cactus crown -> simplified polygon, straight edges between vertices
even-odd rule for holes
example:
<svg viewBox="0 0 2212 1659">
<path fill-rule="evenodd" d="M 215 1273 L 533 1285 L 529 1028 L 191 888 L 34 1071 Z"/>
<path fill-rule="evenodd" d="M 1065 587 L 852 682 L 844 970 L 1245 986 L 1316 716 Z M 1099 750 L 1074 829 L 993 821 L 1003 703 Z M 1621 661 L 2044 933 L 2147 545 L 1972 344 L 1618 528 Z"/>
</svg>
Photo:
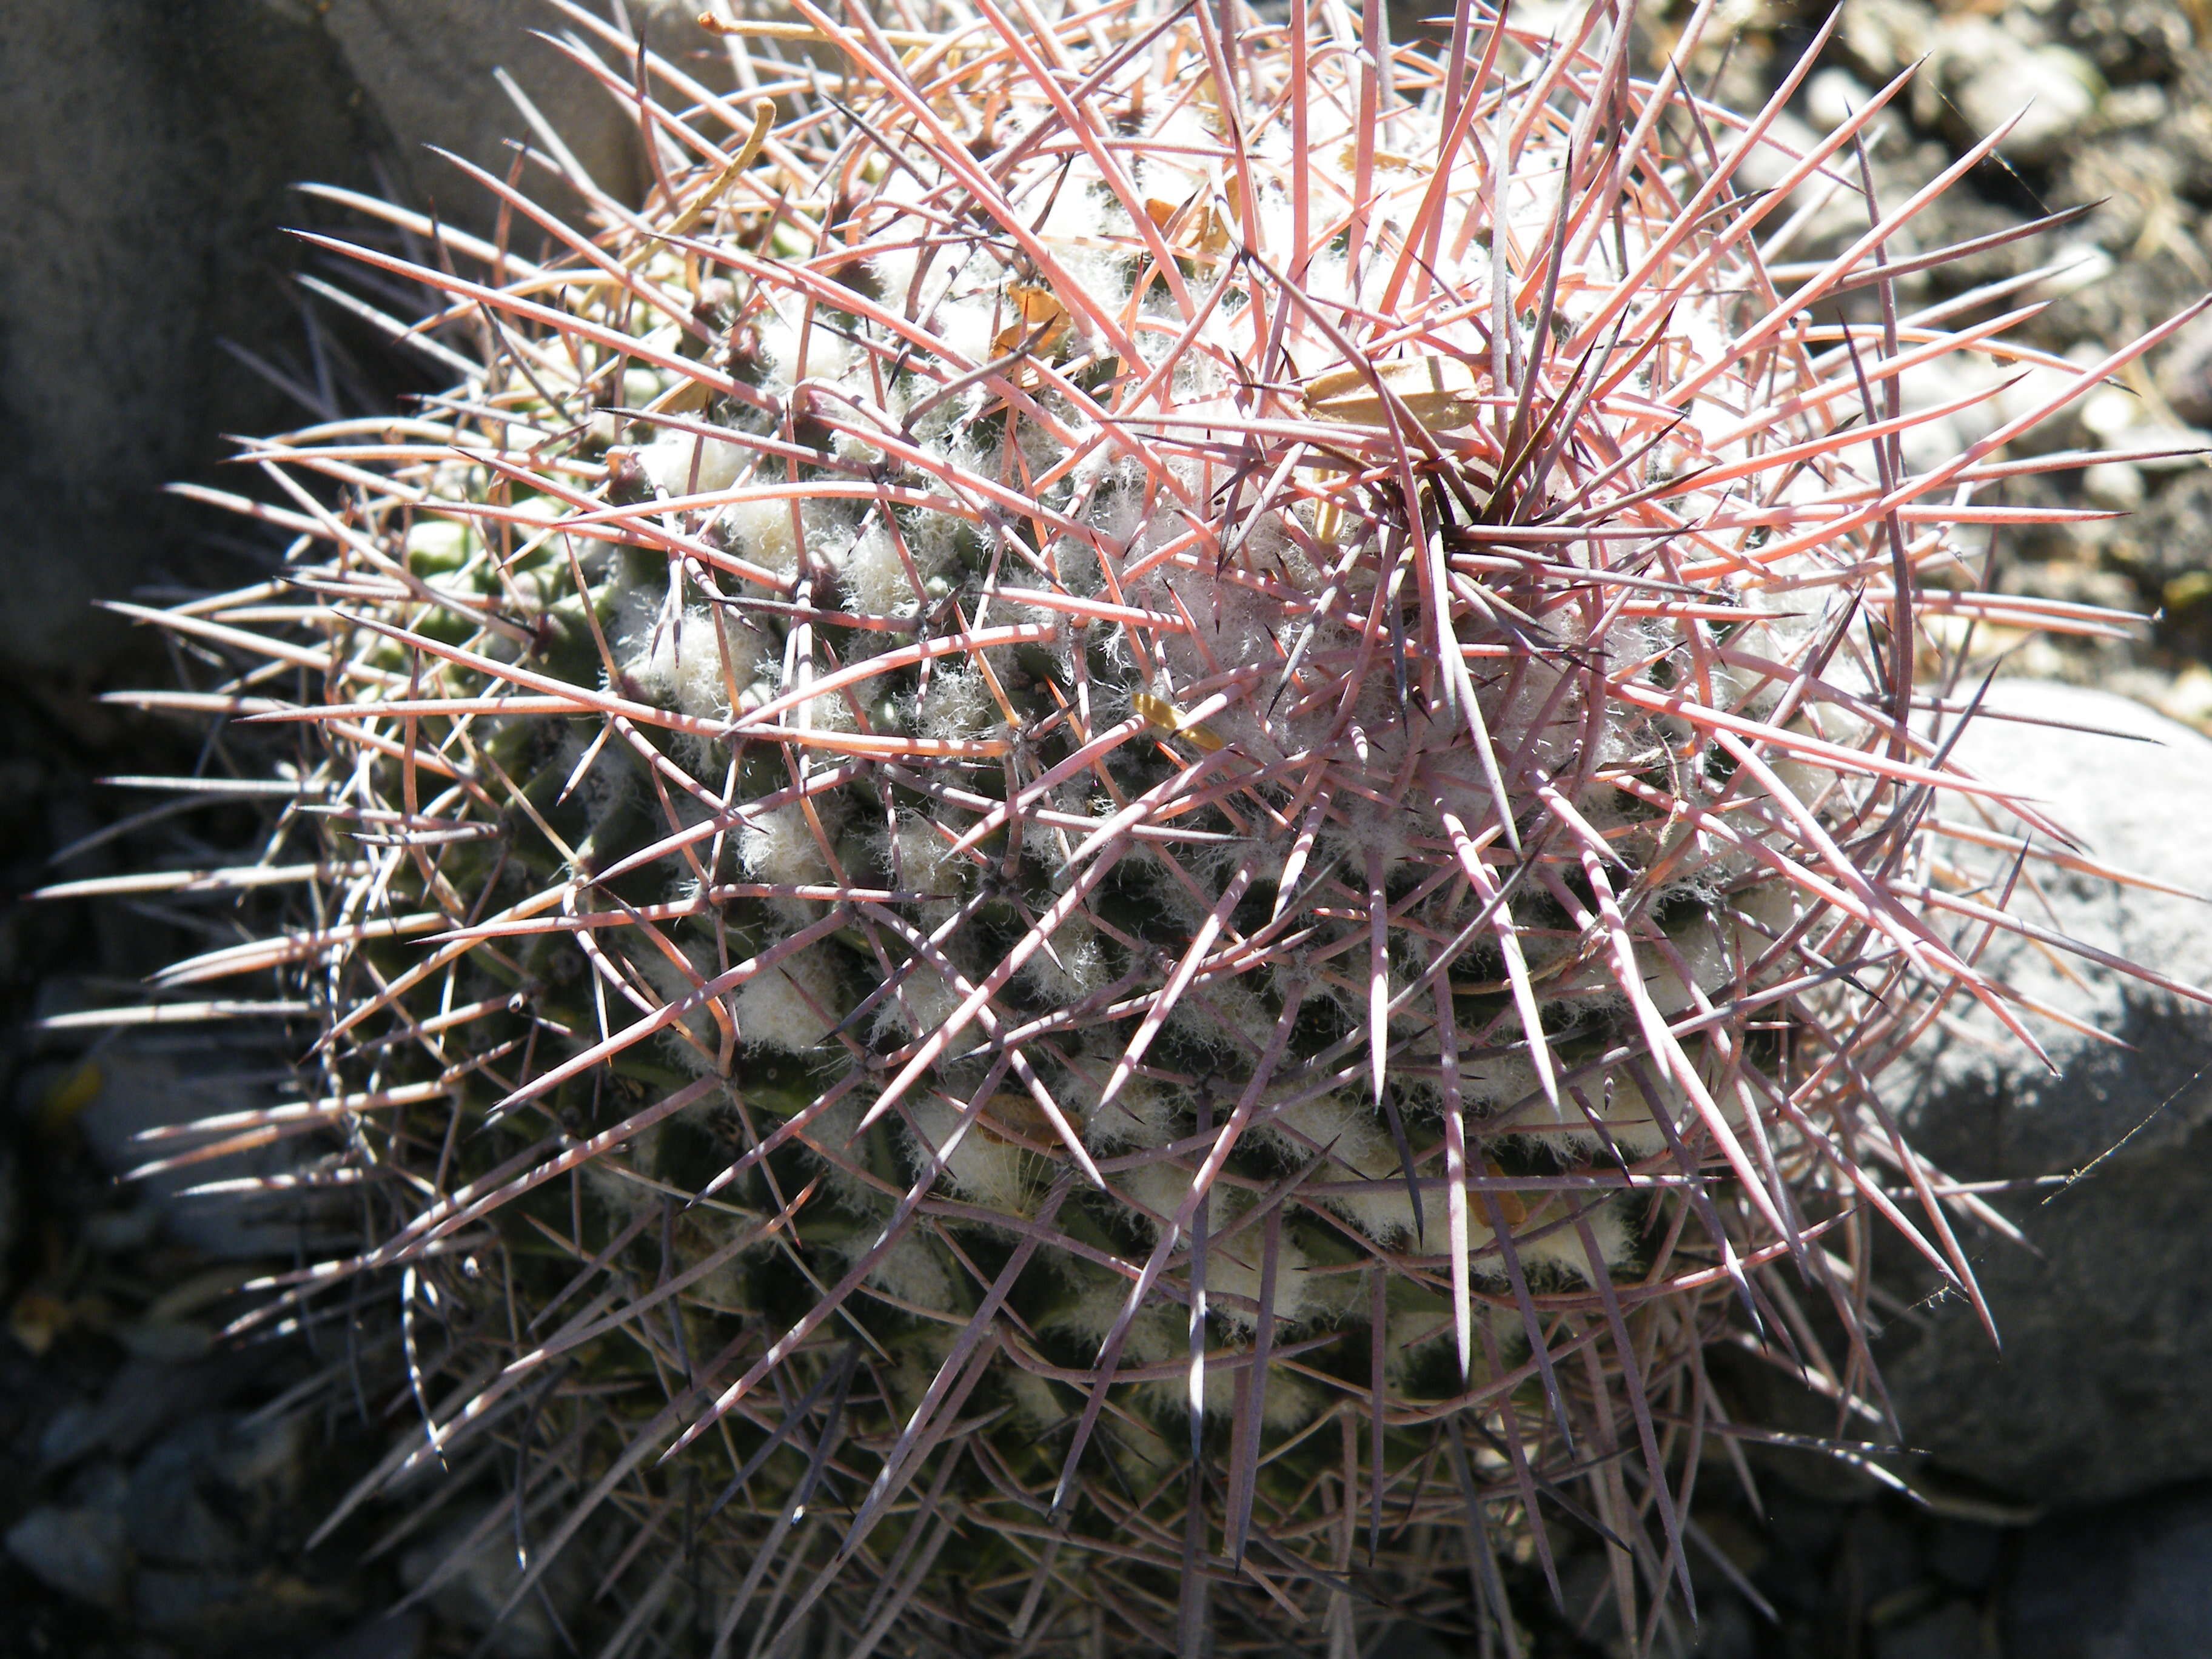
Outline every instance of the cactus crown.
<svg viewBox="0 0 2212 1659">
<path fill-rule="evenodd" d="M 1380 1618 L 1502 1618 L 1492 1549 L 1553 1499 L 1596 1516 L 1648 1593 L 1686 1577 L 1674 1486 L 1709 1422 L 1698 1347 L 1736 1310 L 1765 1333 L 1799 1273 L 1858 1332 L 1871 1213 L 1972 1293 L 1951 1222 L 1869 1081 L 1950 999 L 1976 999 L 2026 1034 L 1961 933 L 2005 918 L 1947 878 L 1946 846 L 2039 823 L 1947 763 L 1961 661 L 1933 626 L 2033 607 L 1979 592 L 1955 537 L 2025 416 L 1932 467 L 1906 465 L 1899 375 L 1951 351 L 2040 361 L 1971 316 L 1996 294 L 1901 315 L 1885 249 L 1928 198 L 1867 205 L 1868 231 L 1827 261 L 1778 271 L 1794 186 L 1862 191 L 1855 146 L 1895 86 L 1802 156 L 1768 131 L 1807 64 L 1749 118 L 1632 74 L 1632 15 L 1595 3 L 1547 39 L 1463 0 L 1448 36 L 1407 46 L 1340 7 L 950 6 L 915 33 L 792 0 L 795 24 L 719 24 L 747 94 L 733 104 L 573 6 L 564 50 L 636 108 L 661 163 L 653 201 L 634 214 L 556 158 L 597 223 L 574 228 L 485 173 L 509 221 L 548 233 L 543 261 L 446 230 L 440 258 L 348 250 L 439 296 L 416 340 L 465 375 L 415 416 L 313 428 L 253 451 L 286 499 L 248 509 L 300 537 L 285 583 L 179 608 L 165 624 L 224 665 L 185 701 L 295 733 L 303 897 L 276 931 L 173 968 L 173 988 L 272 969 L 323 1012 L 308 1102 L 274 1127 L 336 1132 L 319 1169 L 364 1191 L 359 1246 L 266 1285 L 265 1320 L 371 1269 L 404 1268 L 420 1425 L 377 1485 L 489 1436 L 530 1447 L 532 1480 L 572 1492 L 516 1595 L 568 1548 L 599 1550 L 629 1632 L 675 1619 L 763 1652 L 810 1628 L 951 1647 L 1343 1641 Z M 1845 1399 L 1871 1386 L 1860 1341 L 1839 1358 L 1793 1352 Z M 1736 169 L 1763 150 L 1789 177 L 1746 195 Z"/>
</svg>

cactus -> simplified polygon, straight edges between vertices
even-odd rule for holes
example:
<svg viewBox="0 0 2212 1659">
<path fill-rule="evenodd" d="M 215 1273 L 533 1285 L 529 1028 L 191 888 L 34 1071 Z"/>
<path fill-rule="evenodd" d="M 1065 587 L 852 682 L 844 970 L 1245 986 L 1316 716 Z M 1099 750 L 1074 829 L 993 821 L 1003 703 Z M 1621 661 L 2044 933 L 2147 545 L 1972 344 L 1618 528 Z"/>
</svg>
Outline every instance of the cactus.
<svg viewBox="0 0 2212 1659">
<path fill-rule="evenodd" d="M 1978 1002 L 2031 1042 L 2020 1000 L 1974 966 L 1977 938 L 2015 923 L 1958 856 L 2050 828 L 1950 762 L 1975 621 L 2110 633 L 2125 619 L 1983 592 L 1955 527 L 2063 513 L 1984 505 L 1997 480 L 2083 459 L 2003 459 L 2003 446 L 2179 325 L 2081 368 L 2013 341 L 2001 286 L 1902 315 L 1896 283 L 1946 257 L 1888 251 L 1988 142 L 1906 202 L 1876 202 L 1857 147 L 1896 84 L 1801 157 L 1771 131 L 1811 56 L 1747 117 L 1632 74 L 1632 12 L 1595 3 L 1547 38 L 1463 0 L 1447 36 L 1394 43 L 1382 9 L 1030 5 L 962 0 L 903 29 L 792 0 L 787 23 L 715 23 L 746 90 L 726 99 L 574 5 L 562 49 L 635 109 L 659 161 L 652 200 L 632 212 L 559 156 L 534 155 L 591 213 L 575 226 L 465 165 L 542 258 L 356 199 L 418 251 L 326 244 L 434 297 L 427 319 L 385 325 L 459 380 L 411 416 L 323 425 L 248 450 L 280 495 L 229 503 L 296 537 L 283 580 L 160 614 L 205 683 L 141 702 L 227 715 L 221 745 L 298 791 L 251 879 L 294 895 L 276 926 L 170 968 L 165 991 L 272 975 L 322 1022 L 298 1105 L 191 1132 L 162 1169 L 259 1137 L 310 1135 L 289 1182 L 357 1194 L 357 1243 L 263 1284 L 246 1323 L 312 1320 L 368 1279 L 397 1290 L 412 1427 L 355 1501 L 494 1444 L 516 1463 L 523 1595 L 586 1557 L 618 1651 L 659 1627 L 711 1648 L 993 1651 L 1324 1648 L 1409 1617 L 1517 1644 L 1498 1564 L 1520 1539 L 1547 1572 L 1547 1508 L 1602 1526 L 1624 1633 L 1688 1583 L 1682 1507 L 1717 1413 L 1699 1351 L 1732 1328 L 1881 1420 L 1863 1329 L 1871 1230 L 1893 1229 L 1961 1294 L 1977 1295 L 1954 1218 L 1992 1216 L 1913 1155 L 1873 1079 L 1948 1003 Z M 1954 408 L 1903 409 L 1901 377 L 1952 354 L 2057 371 L 2048 396 L 1954 455 L 1919 453 Z M 1799 183 L 1862 198 L 1868 228 L 1832 258 L 1777 269 Z M 1757 194 L 1735 178 L 1753 155 L 1788 176 Z M 1822 1352 L 1801 1296 L 1844 1338 Z"/>
</svg>

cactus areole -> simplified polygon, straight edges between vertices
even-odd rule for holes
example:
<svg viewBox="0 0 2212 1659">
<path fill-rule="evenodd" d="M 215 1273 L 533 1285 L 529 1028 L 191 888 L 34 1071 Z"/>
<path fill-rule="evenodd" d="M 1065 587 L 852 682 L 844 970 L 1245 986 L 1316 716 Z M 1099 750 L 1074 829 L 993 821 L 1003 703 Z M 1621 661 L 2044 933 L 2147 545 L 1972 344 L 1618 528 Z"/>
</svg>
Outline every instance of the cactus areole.
<svg viewBox="0 0 2212 1659">
<path fill-rule="evenodd" d="M 321 1020 L 299 1101 L 250 1127 L 310 1136 L 289 1183 L 343 1188 L 352 1241 L 263 1285 L 249 1320 L 295 1319 L 388 1281 L 404 1312 L 403 1440 L 358 1498 L 496 1443 L 530 1488 L 520 1600 L 562 1577 L 596 1586 L 609 1627 L 690 1631 L 694 1651 L 1340 1650 L 1401 1619 L 1513 1637 L 1498 1565 L 1547 1510 L 1601 1527 L 1624 1604 L 1686 1592 L 1683 1488 L 1725 1415 L 1699 1353 L 1730 1329 L 1881 1422 L 1862 1318 L 1875 1226 L 1973 1296 L 1958 1221 L 1988 1212 L 1911 1152 L 1871 1080 L 1943 1011 L 1982 1007 L 2029 1042 L 2033 1011 L 1973 965 L 2011 888 L 1962 875 L 1982 848 L 2050 848 L 2049 825 L 1952 763 L 1976 622 L 2112 632 L 2124 618 L 1979 591 L 1996 482 L 2084 458 L 2008 459 L 2004 445 L 2169 332 L 2077 368 L 2009 340 L 2004 287 L 1929 305 L 1914 218 L 1986 145 L 1909 200 L 1877 200 L 1860 145 L 1897 85 L 1801 154 L 1772 133 L 1810 58 L 1750 114 L 1638 76 L 1630 8 L 1595 3 L 1542 33 L 1466 1 L 1433 39 L 1394 43 L 1380 8 L 953 3 L 900 26 L 793 0 L 785 23 L 706 22 L 744 90 L 723 97 L 575 7 L 562 49 L 639 113 L 658 181 L 641 210 L 544 155 L 568 220 L 489 173 L 502 240 L 479 240 L 392 207 L 354 257 L 432 295 L 406 339 L 455 379 L 407 415 L 325 425 L 257 447 L 270 494 L 246 509 L 296 536 L 283 579 L 165 614 L 203 683 L 143 702 L 227 714 L 220 751 L 297 784 L 257 888 L 293 895 L 264 932 L 173 967 L 165 988 L 276 981 Z M 2049 395 L 1962 427 L 1990 397 L 1905 409 L 1905 376 L 1956 356 L 1988 386 L 2039 368 Z M 1820 196 L 1863 213 L 1832 253 L 1780 264 Z M 1808 1301 L 1849 1340 L 1823 1354 L 1795 1308 Z"/>
</svg>

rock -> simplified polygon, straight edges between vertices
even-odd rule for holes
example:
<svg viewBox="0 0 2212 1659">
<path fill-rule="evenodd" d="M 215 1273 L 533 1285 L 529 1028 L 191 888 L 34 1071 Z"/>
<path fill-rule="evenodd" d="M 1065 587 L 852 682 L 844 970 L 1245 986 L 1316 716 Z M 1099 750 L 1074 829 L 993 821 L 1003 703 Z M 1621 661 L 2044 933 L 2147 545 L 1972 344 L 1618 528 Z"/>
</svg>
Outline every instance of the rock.
<svg viewBox="0 0 2212 1659">
<path fill-rule="evenodd" d="M 2212 531 L 2212 471 L 2201 471 L 2179 477 L 2152 494 L 2144 509 L 2124 526 L 2124 562 L 2151 593 L 2202 572 L 2206 568 L 2203 551 L 2208 531 Z"/>
<path fill-rule="evenodd" d="M 1840 21 L 1839 42 L 1861 68 L 1869 84 L 1879 87 L 1927 55 L 1933 45 L 1936 21 L 1930 8 L 1909 0 L 1862 0 L 1844 10 Z"/>
<path fill-rule="evenodd" d="M 650 179 L 635 113 L 532 31 L 556 32 L 564 21 L 540 0 L 326 0 L 313 4 L 276 0 L 297 15 L 318 17 L 354 81 L 393 142 L 393 151 L 417 200 L 436 200 L 447 216 L 481 225 L 496 210 L 481 188 L 464 179 L 427 147 L 448 150 L 504 179 L 512 161 L 509 138 L 532 138 L 525 114 L 497 84 L 496 71 L 506 70 L 558 134 L 562 146 L 598 186 L 625 203 L 641 199 Z M 710 43 L 696 25 L 698 0 L 632 0 L 628 16 L 650 45 L 691 72 L 726 84 L 728 77 L 695 60 Z M 524 189 L 543 198 L 544 173 L 525 175 Z"/>
<path fill-rule="evenodd" d="M 1947 1516 L 1933 1522 L 1926 1552 L 1928 1566 L 1932 1574 L 1960 1591 L 1976 1594 L 1986 1589 L 1996 1573 L 2006 1534 L 1998 1528 Z"/>
<path fill-rule="evenodd" d="M 158 568 L 187 579 L 213 556 L 197 548 L 211 515 L 161 495 L 167 482 L 208 471 L 223 453 L 218 434 L 281 429 L 307 413 L 217 343 L 228 339 L 270 361 L 304 361 L 306 334 L 289 274 L 301 254 L 278 230 L 336 213 L 292 191 L 306 179 L 375 191 L 380 172 L 453 223 L 488 225 L 496 204 L 422 147 L 441 144 L 505 177 L 511 155 L 501 141 L 528 126 L 491 76 L 501 65 L 561 131 L 568 149 L 608 191 L 634 200 L 647 176 L 634 113 L 529 30 L 560 27 L 559 15 L 537 0 L 202 0 L 183 6 L 137 0 L 11 0 L 0 9 L 0 120 L 9 156 L 0 173 L 0 417 L 9 434 L 0 512 L 10 532 L 0 549 L 0 670 L 58 695 L 92 678 L 124 645 L 123 624 L 89 609 L 95 599 L 125 597 Z M 692 22 L 693 0 L 629 0 L 629 15 L 689 70 L 727 85 L 727 67 Z M 355 394 L 383 407 L 391 386 Z M 526 187 L 566 194 L 540 173 Z"/>
<path fill-rule="evenodd" d="M 2107 127 L 2115 131 L 2138 128 L 2154 128 L 2162 125 L 2170 112 L 2170 101 L 2162 89 L 2154 84 L 2141 84 L 2117 88 L 2107 94 L 2100 105 L 2100 114 Z"/>
<path fill-rule="evenodd" d="M 138 1573 L 133 1586 L 132 1612 L 139 1625 L 177 1636 L 241 1623 L 262 1587 L 241 1574 L 150 1568 Z"/>
<path fill-rule="evenodd" d="M 248 1419 L 214 1413 L 193 1419 L 148 1450 L 131 1474 L 128 1509 L 131 1544 L 140 1559 L 179 1567 L 237 1565 L 250 1559 L 252 1537 L 264 1530 L 275 1498 L 293 1484 L 298 1437 L 290 1423 L 256 1425 Z"/>
<path fill-rule="evenodd" d="M 2112 1508 L 2051 1518 L 2027 1532 L 2002 1607 L 2006 1659 L 2163 1659 L 2203 1651 L 2212 1624 L 2212 1490 L 2197 1487 Z"/>
<path fill-rule="evenodd" d="M 286 1501 L 297 1486 L 299 1438 L 297 1423 L 204 1412 L 151 1445 L 131 1472 L 122 1509 L 136 1569 L 131 1589 L 131 1613 L 141 1626 L 173 1638 L 196 1652 L 296 1651 L 306 1634 L 328 1630 L 336 1614 L 354 1610 L 344 1593 L 300 1578 L 280 1565 L 298 1542 L 283 1524 Z"/>
<path fill-rule="evenodd" d="M 0 504 L 9 532 L 0 562 L 9 598 L 0 629 L 0 665 L 52 681 L 76 677 L 115 647 L 121 624 L 88 611 L 94 598 L 125 596 L 148 575 L 181 516 L 158 495 L 164 483 L 215 459 L 215 434 L 298 416 L 216 343 L 223 336 L 263 350 L 299 332 L 275 226 L 297 216 L 287 186 L 302 173 L 368 185 L 357 104 L 321 32 L 252 2 L 149 7 L 139 0 L 13 0 L 0 10 L 0 128 L 9 134 L 9 161 L 0 175 L 0 407 L 9 436 Z"/>
<path fill-rule="evenodd" d="M 1842 1542 L 1849 1572 L 1860 1599 L 1870 1607 L 1911 1593 L 1922 1582 L 1925 1570 L 1924 1551 L 1912 1518 L 1896 1513 L 1891 1506 L 1872 1502 L 1858 1507 L 1850 1518 Z"/>
<path fill-rule="evenodd" d="M 234 1037 L 185 1036 L 174 1039 L 137 1038 L 111 1042 L 98 1056 L 96 1091 L 75 1116 L 88 1146 L 102 1166 L 118 1177 L 161 1156 L 199 1142 L 148 1143 L 138 1136 L 207 1117 L 272 1105 L 284 1098 L 252 1075 L 254 1055 Z M 283 1173 L 294 1167 L 307 1143 L 295 1139 L 151 1176 L 137 1183 L 139 1199 L 174 1237 L 218 1260 L 240 1260 L 314 1249 L 316 1206 L 283 1200 L 267 1202 L 239 1193 L 187 1195 L 203 1183 Z"/>
<path fill-rule="evenodd" d="M 1834 184 L 1835 175 L 1850 176 L 1848 167 L 1832 160 L 1822 172 L 1812 173 L 1790 192 L 1779 220 L 1808 209 L 1812 216 L 1796 234 L 1790 258 L 1801 257 L 1814 250 L 1836 251 L 1867 228 L 1864 206 L 1856 190 Z M 1762 142 L 1747 150 L 1736 175 L 1743 188 L 1753 191 L 1774 190 L 1820 142 L 1821 136 L 1812 125 L 1785 111 L 1774 118 Z"/>
<path fill-rule="evenodd" d="M 2063 7 L 2064 35 L 2112 82 L 2162 81 L 2175 76 L 2197 45 L 2189 13 L 2165 0 L 2070 0 Z"/>
<path fill-rule="evenodd" d="M 1970 1232 L 1968 1246 L 2005 1346 L 1996 1351 L 1972 1313 L 1953 1297 L 1891 1326 L 1879 1356 L 1908 1441 L 1949 1468 L 2033 1504 L 2095 1502 L 2211 1473 L 2212 1256 L 2201 1248 L 2203 1216 L 2212 1201 L 2212 1012 L 2111 970 L 1999 933 L 1981 963 L 2032 998 L 2075 1014 L 2131 1046 L 2116 1047 L 2039 1018 L 2030 1021 L 2057 1069 L 2051 1073 L 1978 1008 L 1929 1033 L 1882 1081 L 1916 1145 L 1942 1170 L 1962 1181 L 2081 1179 L 1994 1200 L 2031 1240 L 2032 1250 Z M 2062 685 L 1998 681 L 1989 699 L 1993 712 L 2130 733 L 2134 741 L 2003 719 L 1978 721 L 1957 752 L 1978 775 L 2025 790 L 2099 859 L 2195 894 L 2212 887 L 2212 741 L 2121 697 Z M 2212 908 L 2194 898 L 2130 889 L 2043 866 L 2033 875 L 2041 896 L 2014 907 L 2033 921 L 2194 987 L 2212 983 Z"/>
<path fill-rule="evenodd" d="M 539 1581 L 546 1595 L 528 1596 L 502 1615 L 502 1611 L 519 1579 L 512 1521 L 478 1534 L 484 1517 L 481 1511 L 456 1522 L 436 1538 L 410 1549 L 400 1560 L 401 1578 L 440 1618 L 483 1637 L 482 1650 L 503 1659 L 548 1659 L 556 1650 L 556 1613 L 574 1604 L 579 1589 L 577 1571 L 555 1570 Z"/>
<path fill-rule="evenodd" d="M 1948 90 L 1957 115 L 1972 140 L 1988 137 L 2018 115 L 2020 118 L 1996 146 L 1999 155 L 2014 162 L 2040 164 L 2053 161 L 2075 143 L 2094 112 L 2103 86 L 2093 64 L 2063 46 L 2030 45 L 2000 25 L 1970 16 L 1945 28 L 1936 47 L 1936 81 Z"/>
<path fill-rule="evenodd" d="M 100 1451 L 130 1456 L 151 1442 L 172 1424 L 215 1406 L 253 1374 L 255 1358 L 250 1350 L 233 1347 L 191 1364 L 176 1365 L 131 1359 L 117 1370 L 97 1402 L 76 1401 L 65 1407 L 46 1423 L 37 1443 L 40 1461 L 49 1470 L 65 1468 Z"/>
<path fill-rule="evenodd" d="M 2212 314 L 2196 320 L 2181 330 L 2157 357 L 2156 384 L 2159 391 L 2177 416 L 2195 424 L 2212 424 Z"/>
<path fill-rule="evenodd" d="M 2118 512 L 2132 512 L 2142 506 L 2148 491 L 2142 469 L 2127 462 L 2099 462 L 2084 469 L 2081 482 L 2084 494 L 2094 505 Z"/>
<path fill-rule="evenodd" d="M 1805 82 L 1804 102 L 1808 117 L 1822 132 L 1832 131 L 1856 111 L 1865 108 L 1873 94 L 1846 70 L 1833 66 L 1816 70 Z"/>
<path fill-rule="evenodd" d="M 2051 407 L 2053 400 L 2064 397 L 2079 375 L 2049 364 L 2038 364 L 2005 378 L 1992 402 L 2001 421 L 2008 423 Z M 2087 440 L 2079 419 L 2085 395 L 2078 391 L 2011 447 L 2033 454 L 2075 447 Z M 2061 298 L 2079 276 L 2086 286 L 2110 271 L 2112 258 L 2093 245 L 2076 245 L 2057 250 L 2052 262 L 2063 264 L 2061 274 L 2035 285 L 2039 298 Z M 2067 354 L 2069 360 L 2087 368 L 2102 358 L 2101 349 L 2085 343 Z"/>
<path fill-rule="evenodd" d="M 1952 1600 L 1930 1612 L 1876 1632 L 1872 1645 L 1874 1659 L 1971 1659 L 1991 1650 L 1984 1645 L 1982 1618 L 1969 1602 Z"/>
<path fill-rule="evenodd" d="M 16 1563 L 52 1590 L 94 1606 L 112 1609 L 122 1607 L 129 1591 L 130 1565 L 125 1519 L 109 1509 L 49 1505 L 34 1508 L 5 1534 L 5 1549 Z"/>
<path fill-rule="evenodd" d="M 423 1644 L 427 1622 L 418 1609 L 381 1617 L 357 1626 L 313 1652 L 307 1659 L 417 1659 Z"/>
<path fill-rule="evenodd" d="M 1912 426 L 1899 437 L 1905 465 L 1915 471 L 1931 470 L 1996 429 L 2003 418 L 1995 393 L 2006 378 L 1992 363 L 1965 353 L 1953 358 L 1935 360 L 1907 369 L 1896 377 L 1901 408 L 1909 414 L 1953 404 L 1980 395 L 1984 400 Z"/>
<path fill-rule="evenodd" d="M 416 1659 L 422 1648 L 427 1622 L 417 1609 L 405 1613 L 381 1617 L 357 1626 L 312 1652 L 307 1659 Z"/>
</svg>

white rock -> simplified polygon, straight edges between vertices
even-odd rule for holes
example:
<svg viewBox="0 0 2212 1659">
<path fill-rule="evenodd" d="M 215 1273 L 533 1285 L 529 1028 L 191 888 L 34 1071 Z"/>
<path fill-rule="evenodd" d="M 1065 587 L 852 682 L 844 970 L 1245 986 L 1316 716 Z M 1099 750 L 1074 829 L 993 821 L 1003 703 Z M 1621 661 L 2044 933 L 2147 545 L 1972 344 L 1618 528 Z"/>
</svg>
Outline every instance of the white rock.
<svg viewBox="0 0 2212 1659">
<path fill-rule="evenodd" d="M 2021 118 L 1997 146 L 1999 154 L 2010 161 L 2039 163 L 2054 159 L 2069 142 L 2076 141 L 2096 108 L 2102 88 L 2094 68 L 2078 54 L 2061 46 L 2029 45 L 2009 32 L 1980 19 L 1967 19 L 1947 29 L 1937 48 L 1940 82 L 1947 88 L 1960 118 L 1978 137 L 1996 132 L 2017 114 Z"/>
<path fill-rule="evenodd" d="M 2107 444 L 2116 443 L 2138 424 L 2143 410 L 2141 398 L 2123 386 L 2104 385 L 2081 400 L 2078 417 L 2082 426 L 2095 438 Z"/>
<path fill-rule="evenodd" d="M 2153 126 L 2166 119 L 2172 106 L 2165 93 L 2158 85 L 2145 82 L 2113 89 L 2102 99 L 2100 112 L 2107 127 L 2120 129 Z"/>
<path fill-rule="evenodd" d="M 1810 121 L 1823 131 L 1830 131 L 1844 123 L 1852 112 L 1865 108 L 1873 94 L 1848 72 L 1835 66 L 1817 70 L 1804 84 L 1804 106 Z"/>
<path fill-rule="evenodd" d="M 2046 262 L 2059 268 L 2028 289 L 2029 298 L 2045 301 L 2055 300 L 2108 279 L 2118 268 L 2118 262 L 2111 253 L 2095 243 L 2084 241 L 2063 246 Z"/>
<path fill-rule="evenodd" d="M 2125 462 L 2101 462 L 2084 470 L 2081 479 L 2083 492 L 2093 504 L 2116 511 L 2133 512 L 2141 507 L 2147 495 L 2146 484 L 2140 468 Z"/>
</svg>

